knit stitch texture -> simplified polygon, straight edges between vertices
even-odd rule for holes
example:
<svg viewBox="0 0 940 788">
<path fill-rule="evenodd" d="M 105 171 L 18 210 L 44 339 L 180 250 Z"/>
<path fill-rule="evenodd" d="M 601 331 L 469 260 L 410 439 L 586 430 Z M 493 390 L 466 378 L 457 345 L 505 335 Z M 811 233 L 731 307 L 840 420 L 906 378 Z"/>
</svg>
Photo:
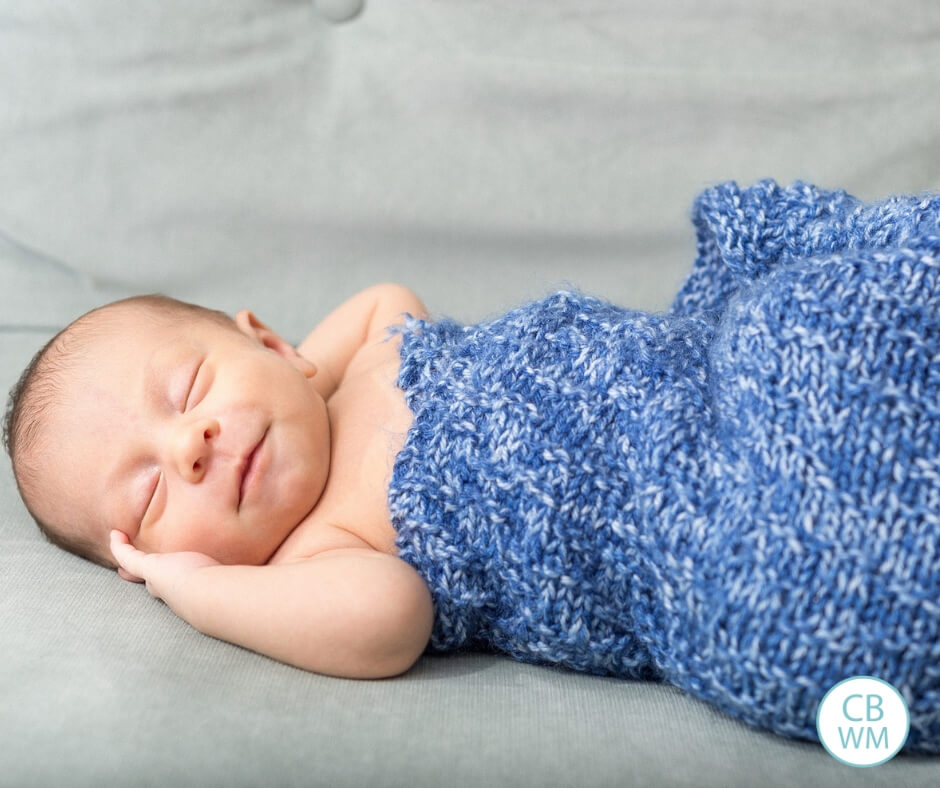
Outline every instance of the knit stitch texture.
<svg viewBox="0 0 940 788">
<path fill-rule="evenodd" d="M 410 319 L 392 332 L 402 334 L 399 384 L 416 419 L 395 462 L 388 498 L 400 556 L 418 570 L 431 590 L 436 615 L 429 649 L 481 648 L 590 673 L 667 681 L 749 723 L 794 737 L 816 740 L 815 713 L 825 692 L 843 678 L 866 673 L 896 685 L 909 706 L 911 726 L 905 749 L 940 752 L 940 196 L 897 197 L 872 205 L 800 182 L 786 188 L 766 180 L 744 190 L 731 182 L 706 190 L 694 204 L 698 256 L 670 311 L 660 314 L 625 309 L 579 292 L 560 292 L 478 325 Z"/>
</svg>

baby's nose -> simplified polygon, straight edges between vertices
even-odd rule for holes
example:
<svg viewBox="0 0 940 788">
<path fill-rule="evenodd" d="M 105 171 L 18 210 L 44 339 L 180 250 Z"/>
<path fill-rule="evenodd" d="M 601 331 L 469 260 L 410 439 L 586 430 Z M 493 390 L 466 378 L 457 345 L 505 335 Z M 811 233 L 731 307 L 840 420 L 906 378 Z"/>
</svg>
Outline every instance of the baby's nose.
<svg viewBox="0 0 940 788">
<path fill-rule="evenodd" d="M 217 421 L 213 419 L 202 419 L 182 426 L 177 436 L 175 460 L 181 477 L 188 481 L 195 483 L 201 480 L 206 472 L 211 457 L 213 440 L 219 435 L 219 426 Z"/>
</svg>

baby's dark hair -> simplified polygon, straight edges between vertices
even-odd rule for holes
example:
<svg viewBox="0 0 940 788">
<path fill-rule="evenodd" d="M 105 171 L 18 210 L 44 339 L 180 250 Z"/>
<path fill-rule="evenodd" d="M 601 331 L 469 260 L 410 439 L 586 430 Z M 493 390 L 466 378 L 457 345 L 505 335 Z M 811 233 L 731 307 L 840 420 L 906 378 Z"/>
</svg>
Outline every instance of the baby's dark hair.
<svg viewBox="0 0 940 788">
<path fill-rule="evenodd" d="M 116 301 L 84 314 L 52 337 L 33 357 L 10 392 L 3 423 L 2 438 L 5 449 L 10 458 L 17 487 L 26 508 L 48 541 L 68 551 L 108 568 L 117 568 L 111 556 L 102 554 L 102 548 L 86 535 L 70 532 L 63 523 L 47 522 L 37 514 L 32 498 L 42 468 L 37 456 L 42 439 L 42 424 L 50 415 L 52 408 L 66 396 L 66 374 L 83 355 L 95 338 L 101 336 L 107 324 L 102 318 L 122 307 L 142 307 L 154 317 L 175 320 L 210 320 L 234 329 L 234 321 L 226 313 L 157 294 L 149 294 Z"/>
</svg>

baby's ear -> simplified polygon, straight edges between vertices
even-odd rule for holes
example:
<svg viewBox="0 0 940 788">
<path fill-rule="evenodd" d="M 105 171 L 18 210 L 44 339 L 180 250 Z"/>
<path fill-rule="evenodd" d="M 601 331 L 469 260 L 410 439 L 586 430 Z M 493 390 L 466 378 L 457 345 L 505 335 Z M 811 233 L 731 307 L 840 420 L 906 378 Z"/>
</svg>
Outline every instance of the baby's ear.
<svg viewBox="0 0 940 788">
<path fill-rule="evenodd" d="M 299 369 L 308 378 L 312 378 L 317 372 L 316 366 L 310 361 L 299 354 L 293 346 L 259 319 L 249 309 L 243 309 L 235 314 L 235 323 L 239 330 L 247 336 L 286 359 Z"/>
</svg>

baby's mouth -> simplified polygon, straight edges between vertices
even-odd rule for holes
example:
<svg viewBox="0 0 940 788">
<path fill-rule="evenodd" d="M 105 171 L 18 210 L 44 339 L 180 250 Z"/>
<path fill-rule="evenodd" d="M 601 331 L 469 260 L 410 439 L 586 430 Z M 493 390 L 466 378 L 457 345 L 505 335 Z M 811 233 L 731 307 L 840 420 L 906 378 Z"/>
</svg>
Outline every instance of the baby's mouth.
<svg viewBox="0 0 940 788">
<path fill-rule="evenodd" d="M 259 450 L 264 442 L 267 432 L 266 428 L 260 439 L 243 461 L 239 484 L 238 499 L 238 508 L 240 509 L 247 488 L 257 474 L 256 472 L 258 461 Z"/>
</svg>

